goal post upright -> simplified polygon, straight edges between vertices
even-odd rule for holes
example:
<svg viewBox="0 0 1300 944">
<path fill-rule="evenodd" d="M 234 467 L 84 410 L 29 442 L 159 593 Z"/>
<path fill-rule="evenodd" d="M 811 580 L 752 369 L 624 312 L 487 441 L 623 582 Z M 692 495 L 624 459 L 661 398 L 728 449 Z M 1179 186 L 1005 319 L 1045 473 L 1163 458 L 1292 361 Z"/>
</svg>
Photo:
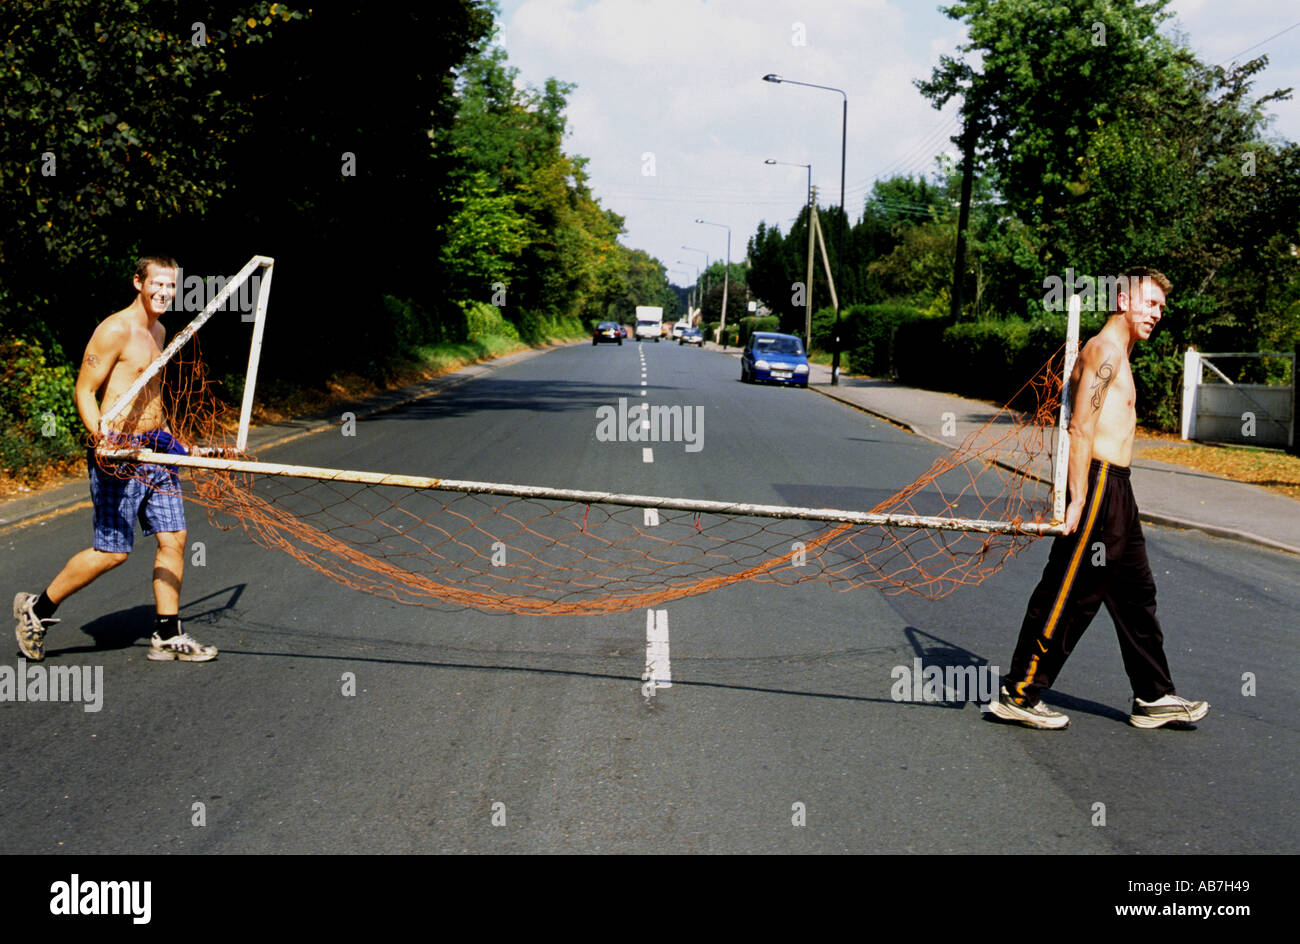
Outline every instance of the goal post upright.
<svg viewBox="0 0 1300 944">
<path fill-rule="evenodd" d="M 246 449 L 257 374 L 260 358 L 266 312 L 273 272 L 274 261 L 271 257 L 257 256 L 251 262 L 258 263 L 265 270 L 260 280 L 254 320 L 253 332 L 244 386 L 236 445 L 239 452 L 244 453 Z"/>
<path fill-rule="evenodd" d="M 1067 328 L 1061 389 L 1061 399 L 1057 431 L 1057 445 L 1054 459 L 1052 520 L 1059 523 L 1064 521 L 1065 515 L 1069 462 L 1069 440 L 1068 425 L 1071 413 L 1070 379 L 1079 349 L 1081 298 L 1076 294 L 1071 296 L 1068 305 Z"/>
<path fill-rule="evenodd" d="M 100 415 L 100 433 L 106 432 L 108 423 L 125 410 L 142 390 L 159 374 L 163 367 L 229 299 L 256 270 L 262 267 L 267 268 L 267 275 L 260 286 L 254 328 L 255 345 L 250 353 L 249 373 L 246 377 L 244 396 L 244 412 L 241 416 L 240 435 L 241 450 L 246 439 L 247 415 L 251 408 L 251 398 L 261 340 L 261 333 L 269 290 L 270 272 L 274 260 L 269 257 L 257 255 L 250 259 L 186 327 L 182 329 L 115 403 Z"/>
</svg>

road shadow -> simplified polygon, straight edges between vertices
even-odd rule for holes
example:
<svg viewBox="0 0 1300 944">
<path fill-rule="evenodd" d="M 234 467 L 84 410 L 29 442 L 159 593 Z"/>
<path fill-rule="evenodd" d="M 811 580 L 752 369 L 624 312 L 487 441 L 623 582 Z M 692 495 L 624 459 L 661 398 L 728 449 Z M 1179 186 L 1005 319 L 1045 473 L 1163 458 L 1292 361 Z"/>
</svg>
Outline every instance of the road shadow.
<svg viewBox="0 0 1300 944">
<path fill-rule="evenodd" d="M 143 604 L 101 616 L 81 626 L 81 631 L 92 639 L 92 643 L 47 649 L 47 658 L 64 655 L 120 650 L 132 647 L 142 640 L 148 640 L 153 633 L 156 610 L 154 604 Z M 245 589 L 246 584 L 237 584 L 190 601 L 180 608 L 181 623 L 214 623 L 228 611 L 233 611 Z"/>
</svg>

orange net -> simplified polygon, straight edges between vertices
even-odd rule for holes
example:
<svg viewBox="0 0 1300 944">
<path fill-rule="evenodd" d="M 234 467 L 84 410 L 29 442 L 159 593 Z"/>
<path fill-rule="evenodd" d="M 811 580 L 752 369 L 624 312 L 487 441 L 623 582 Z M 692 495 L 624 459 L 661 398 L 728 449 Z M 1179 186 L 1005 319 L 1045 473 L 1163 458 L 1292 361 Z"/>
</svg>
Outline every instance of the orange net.
<svg viewBox="0 0 1300 944">
<path fill-rule="evenodd" d="M 869 586 L 887 593 L 909 592 L 934 599 L 986 579 L 1037 536 L 1026 524 L 1045 524 L 1051 516 L 1050 460 L 1060 399 L 1061 353 L 1021 390 L 1036 404 L 1027 414 L 1003 407 L 914 481 L 870 509 L 847 509 L 880 514 L 926 516 L 959 526 L 966 520 L 1009 523 L 1002 534 L 978 524 L 973 530 L 869 524 L 795 516 L 796 508 L 777 516 L 748 513 L 743 506 L 697 511 L 604 501 L 592 502 L 493 492 L 491 486 L 454 489 L 435 479 L 429 487 L 382 485 L 265 473 L 272 465 L 248 471 L 190 467 L 191 500 L 205 507 L 218 528 L 242 526 L 255 542 L 290 555 L 338 583 L 402 603 L 533 614 L 592 614 L 650 607 L 749 580 L 783 585 L 819 581 L 841 592 Z M 186 446 L 201 444 L 227 456 L 233 454 L 234 410 L 221 402 L 203 370 L 194 344 L 166 367 L 161 386 L 171 429 Z M 133 475 L 139 467 L 125 461 L 109 467 Z"/>
</svg>

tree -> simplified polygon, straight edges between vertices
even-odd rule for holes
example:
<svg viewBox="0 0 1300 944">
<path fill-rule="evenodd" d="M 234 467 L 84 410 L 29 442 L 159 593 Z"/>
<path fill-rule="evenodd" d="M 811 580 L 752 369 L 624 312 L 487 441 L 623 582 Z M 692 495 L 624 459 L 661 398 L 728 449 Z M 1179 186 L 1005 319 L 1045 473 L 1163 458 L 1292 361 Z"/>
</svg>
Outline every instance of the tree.
<svg viewBox="0 0 1300 944">
<path fill-rule="evenodd" d="M 229 165 L 230 152 L 251 124 L 253 98 L 229 92 L 232 75 L 266 66 L 265 40 L 291 30 L 302 14 L 278 2 L 210 3 L 194 18 L 178 0 L 155 0 L 151 3 L 69 0 L 56 4 L 16 0 L 0 5 L 4 55 L 0 102 L 0 319 L 10 330 L 82 343 L 102 311 L 86 303 L 107 280 L 119 296 L 129 289 L 130 254 L 177 217 L 202 215 L 234 187 Z"/>
<path fill-rule="evenodd" d="M 795 331 L 802 336 L 805 325 L 805 309 L 806 287 L 802 287 L 806 279 L 806 241 L 808 212 L 805 207 L 796 226 L 801 224 L 804 237 L 802 252 L 793 231 L 789 238 L 783 238 L 779 226 L 768 228 L 764 222 L 759 223 L 756 233 L 748 242 L 747 254 L 751 264 L 747 279 L 754 296 L 762 300 L 779 318 L 782 331 Z"/>
<path fill-rule="evenodd" d="M 623 258 L 623 269 L 612 285 L 604 311 L 607 318 L 623 323 L 632 323 L 635 317 L 635 308 L 639 305 L 660 306 L 664 308 L 666 318 L 680 310 L 678 296 L 668 282 L 664 265 L 657 259 L 638 249 L 628 249 L 619 245 Z"/>
<path fill-rule="evenodd" d="M 227 93 L 256 102 L 252 126 L 231 151 L 229 171 L 239 184 L 236 200 L 224 200 L 201 221 L 188 220 L 182 238 L 192 265 L 223 271 L 242 263 L 251 249 L 276 257 L 276 330 L 267 332 L 268 353 L 314 374 L 322 363 L 374 371 L 397 350 L 382 298 L 386 295 L 414 301 L 419 309 L 447 317 L 446 277 L 438 269 L 452 216 L 461 208 L 455 196 L 485 197 L 459 155 L 435 147 L 439 135 L 456 120 L 455 72 L 486 40 L 492 29 L 492 10 L 470 0 L 428 4 L 413 0 L 391 0 L 381 14 L 356 4 L 319 4 L 278 43 L 274 66 L 242 69 L 232 75 Z M 435 336 L 428 315 L 404 339 Z"/>
<path fill-rule="evenodd" d="M 1164 270 L 1176 283 L 1167 330 L 1178 341 L 1216 349 L 1255 350 L 1263 337 L 1288 346 L 1300 337 L 1288 312 L 1300 271 L 1300 262 L 1292 251 L 1300 221 L 1300 147 L 1264 140 L 1265 104 L 1289 96 L 1285 89 L 1251 101 L 1251 78 L 1267 64 L 1263 57 L 1229 69 L 1207 66 L 1187 56 L 1179 73 L 1163 76 L 1170 85 L 1161 95 L 1146 97 L 1092 133 L 1073 195 L 1062 214 L 1066 246 L 1079 272 L 1115 272 L 1137 259 Z"/>
<path fill-rule="evenodd" d="M 981 55 L 980 70 L 964 60 L 943 56 L 928 81 L 917 81 L 918 88 L 938 108 L 960 95 L 966 131 L 976 137 L 976 165 L 992 167 L 1011 210 L 1037 233 L 1041 261 L 1054 264 L 1060 257 L 1060 231 L 1054 227 L 1089 141 L 1090 129 L 1114 117 L 1133 89 L 1151 89 L 1153 76 L 1177 67 L 1176 47 L 1156 30 L 1171 14 L 1163 12 L 1168 0 L 1143 4 L 1133 0 L 964 0 L 943 10 L 949 18 L 966 20 L 970 37 L 958 52 Z"/>
</svg>

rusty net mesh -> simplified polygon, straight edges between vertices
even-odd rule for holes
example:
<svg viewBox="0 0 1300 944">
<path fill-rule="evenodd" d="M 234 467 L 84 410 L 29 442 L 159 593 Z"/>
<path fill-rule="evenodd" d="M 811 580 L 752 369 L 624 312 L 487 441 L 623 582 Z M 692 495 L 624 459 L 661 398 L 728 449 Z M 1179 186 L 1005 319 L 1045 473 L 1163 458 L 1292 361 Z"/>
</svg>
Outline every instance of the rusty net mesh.
<svg viewBox="0 0 1300 944">
<path fill-rule="evenodd" d="M 854 523 L 658 507 L 651 515 L 645 506 L 500 494 L 487 491 L 368 484 L 250 471 L 184 468 L 187 501 L 205 507 L 217 528 L 242 527 L 257 544 L 285 553 L 340 584 L 402 603 L 530 614 L 594 614 L 649 607 L 745 581 L 791 584 L 816 581 L 841 592 L 869 586 L 886 593 L 911 593 L 934 599 L 985 580 L 1038 535 L 1019 528 L 1051 521 L 1050 461 L 1054 446 L 1063 352 L 1059 352 L 1022 390 L 1016 401 L 1034 404 L 1026 413 L 1002 407 L 915 480 L 870 509 L 849 510 L 1013 523 L 1007 533 Z M 202 444 L 210 455 L 252 459 L 235 453 L 234 409 L 225 405 L 205 375 L 196 343 L 191 342 L 161 375 L 170 428 L 187 448 Z M 121 460 L 104 466 L 119 475 L 140 475 L 144 465 Z"/>
</svg>

